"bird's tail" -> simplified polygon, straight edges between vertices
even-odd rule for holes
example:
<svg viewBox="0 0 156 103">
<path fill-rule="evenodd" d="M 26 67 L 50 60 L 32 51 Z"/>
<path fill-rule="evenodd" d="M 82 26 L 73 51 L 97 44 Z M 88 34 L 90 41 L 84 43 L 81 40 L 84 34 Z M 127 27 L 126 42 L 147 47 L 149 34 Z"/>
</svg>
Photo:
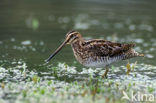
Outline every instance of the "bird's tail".
<svg viewBox="0 0 156 103">
<path fill-rule="evenodd" d="M 144 57 L 144 54 L 138 53 L 139 55 L 137 56 Z"/>
<path fill-rule="evenodd" d="M 144 54 L 136 52 L 134 49 L 130 49 L 127 53 L 130 55 L 128 56 L 135 57 L 144 57 Z"/>
<path fill-rule="evenodd" d="M 135 50 L 131 48 L 132 49 L 130 49 L 126 52 L 123 60 L 135 57 L 144 57 L 144 54 L 139 53 L 135 51 Z"/>
<path fill-rule="evenodd" d="M 125 53 L 131 57 L 143 57 L 144 55 L 144 54 L 136 52 L 134 49 L 131 49 L 137 45 L 134 43 L 130 43 L 132 44 L 123 44 L 123 49 L 127 52 Z"/>
</svg>

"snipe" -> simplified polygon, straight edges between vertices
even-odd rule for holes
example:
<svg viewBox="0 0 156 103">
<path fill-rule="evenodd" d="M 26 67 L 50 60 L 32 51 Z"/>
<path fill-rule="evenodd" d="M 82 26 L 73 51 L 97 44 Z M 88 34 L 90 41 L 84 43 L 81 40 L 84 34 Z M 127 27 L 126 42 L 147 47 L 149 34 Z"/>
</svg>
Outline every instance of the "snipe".
<svg viewBox="0 0 156 103">
<path fill-rule="evenodd" d="M 141 56 L 145 56 L 142 54 L 137 53 L 134 49 L 131 48 L 135 46 L 135 44 L 124 44 L 108 41 L 106 40 L 96 39 L 85 41 L 82 37 L 80 33 L 76 31 L 71 31 L 67 33 L 65 41 L 62 44 L 46 61 L 48 62 L 62 49 L 65 45 L 66 44 L 71 44 L 74 54 L 74 55 L 79 62 L 83 65 L 87 67 L 98 67 L 102 68 L 106 67 L 106 71 L 103 76 L 103 77 L 105 76 L 106 78 L 108 70 L 107 65 L 108 67 L 111 63 L 116 62 L 120 60 L 123 60 L 131 58 Z"/>
</svg>

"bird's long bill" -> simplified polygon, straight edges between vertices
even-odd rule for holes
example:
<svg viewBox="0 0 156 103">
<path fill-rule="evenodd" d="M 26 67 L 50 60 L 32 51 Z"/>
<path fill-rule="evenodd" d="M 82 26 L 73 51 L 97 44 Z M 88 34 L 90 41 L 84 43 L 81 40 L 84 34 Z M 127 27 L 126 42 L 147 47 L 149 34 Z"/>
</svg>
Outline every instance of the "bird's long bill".
<svg viewBox="0 0 156 103">
<path fill-rule="evenodd" d="M 67 42 L 67 40 L 65 40 L 55 51 L 54 53 L 50 55 L 50 57 L 45 61 L 48 63 L 60 50 L 64 47 Z"/>
</svg>

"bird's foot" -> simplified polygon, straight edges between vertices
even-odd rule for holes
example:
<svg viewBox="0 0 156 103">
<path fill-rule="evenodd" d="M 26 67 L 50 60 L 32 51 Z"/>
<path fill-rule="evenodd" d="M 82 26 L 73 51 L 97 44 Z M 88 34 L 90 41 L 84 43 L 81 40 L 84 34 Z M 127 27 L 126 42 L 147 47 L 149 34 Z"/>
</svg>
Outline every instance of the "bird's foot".
<svg viewBox="0 0 156 103">
<path fill-rule="evenodd" d="M 109 69 L 107 67 L 106 70 L 104 74 L 102 75 L 102 79 L 103 78 L 107 79 L 108 77 L 107 76 Z"/>
<path fill-rule="evenodd" d="M 107 79 L 108 78 L 107 75 L 103 74 L 102 77 L 103 79 Z"/>
</svg>

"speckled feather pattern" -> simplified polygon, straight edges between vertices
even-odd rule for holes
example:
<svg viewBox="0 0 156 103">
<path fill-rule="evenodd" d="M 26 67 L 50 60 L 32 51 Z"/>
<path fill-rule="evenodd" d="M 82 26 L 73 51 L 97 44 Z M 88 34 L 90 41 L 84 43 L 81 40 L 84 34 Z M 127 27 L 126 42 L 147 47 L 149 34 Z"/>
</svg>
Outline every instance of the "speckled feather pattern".
<svg viewBox="0 0 156 103">
<path fill-rule="evenodd" d="M 88 41 L 83 39 L 80 33 L 75 31 L 71 31 L 66 34 L 66 38 L 64 42 L 56 49 L 54 53 L 50 55 L 48 59 L 46 61 L 47 63 L 63 48 L 66 44 L 70 44 L 72 47 L 74 54 L 75 58 L 82 64 L 85 66 L 90 67 L 105 67 L 109 65 L 114 62 L 116 62 L 122 60 L 128 59 L 134 57 L 141 56 L 145 56 L 142 54 L 136 53 L 134 49 L 131 49 L 136 45 L 132 43 L 130 44 L 123 44 L 109 41 L 105 40 L 98 39 L 88 40 Z"/>
<path fill-rule="evenodd" d="M 139 53 L 135 52 L 135 50 L 131 48 L 135 46 L 135 44 L 125 44 L 117 43 L 109 41 L 98 39 L 90 40 L 86 41 L 81 38 L 75 38 L 71 43 L 72 48 L 74 53 L 74 55 L 79 62 L 85 66 L 90 67 L 104 67 L 111 64 L 111 63 L 116 62 L 120 60 L 123 60 L 128 59 L 134 57 L 140 56 Z M 81 35 L 77 32 L 74 33 L 77 33 L 74 35 L 80 35 L 80 36 L 77 37 L 81 37 Z"/>
</svg>

